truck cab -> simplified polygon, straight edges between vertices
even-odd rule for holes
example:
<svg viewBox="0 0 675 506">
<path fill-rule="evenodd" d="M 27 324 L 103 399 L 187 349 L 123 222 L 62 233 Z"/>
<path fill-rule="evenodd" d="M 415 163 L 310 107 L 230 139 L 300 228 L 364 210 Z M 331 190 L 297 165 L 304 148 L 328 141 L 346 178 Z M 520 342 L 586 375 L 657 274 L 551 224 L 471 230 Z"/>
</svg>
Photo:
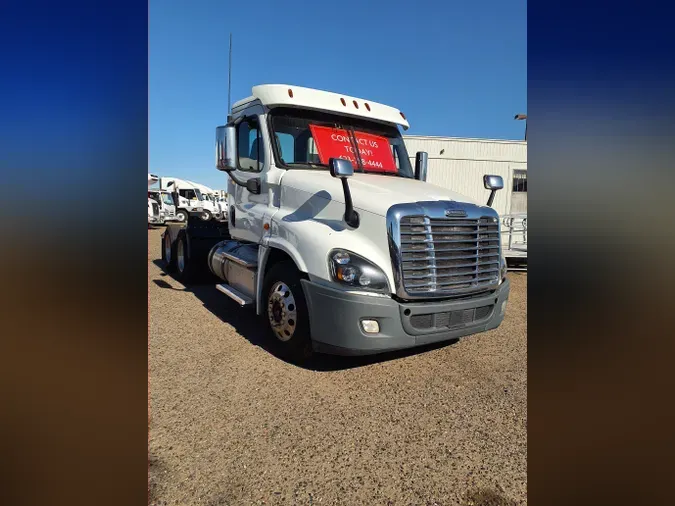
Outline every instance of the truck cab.
<svg viewBox="0 0 675 506">
<path fill-rule="evenodd" d="M 223 217 L 222 211 L 215 197 L 216 191 L 204 185 L 196 183 L 192 183 L 196 188 L 200 190 L 202 198 L 202 203 L 205 209 L 209 211 L 213 218 L 219 220 Z"/>
<path fill-rule="evenodd" d="M 160 189 L 148 189 L 148 198 L 151 199 L 158 204 L 161 223 L 168 221 L 177 221 L 176 212 L 176 208 L 172 194 L 169 191 Z"/>
<path fill-rule="evenodd" d="M 148 228 L 152 225 L 159 224 L 163 223 L 163 222 L 160 210 L 160 205 L 155 199 L 151 198 L 150 189 L 148 192 Z M 156 175 L 149 173 L 148 176 L 148 186 L 149 188 L 156 183 L 160 179 Z"/>
<path fill-rule="evenodd" d="M 216 128 L 216 168 L 228 175 L 228 205 L 227 230 L 213 235 L 214 243 L 203 256 L 190 249 L 190 230 L 167 231 L 163 237 L 165 254 L 171 256 L 179 277 L 203 262 L 221 282 L 215 288 L 244 306 L 252 306 L 267 323 L 271 338 L 281 352 L 294 359 L 306 359 L 314 350 L 345 355 L 378 353 L 452 339 L 496 328 L 503 319 L 510 288 L 501 248 L 499 214 L 489 205 L 503 184 L 500 177 L 485 175 L 482 182 L 491 195 L 486 205 L 426 182 L 426 153 L 417 153 L 413 166 L 399 130 L 410 127 L 404 114 L 393 107 L 346 95 L 288 85 L 263 85 L 253 87 L 251 96 L 234 104 L 226 125 Z"/>
</svg>

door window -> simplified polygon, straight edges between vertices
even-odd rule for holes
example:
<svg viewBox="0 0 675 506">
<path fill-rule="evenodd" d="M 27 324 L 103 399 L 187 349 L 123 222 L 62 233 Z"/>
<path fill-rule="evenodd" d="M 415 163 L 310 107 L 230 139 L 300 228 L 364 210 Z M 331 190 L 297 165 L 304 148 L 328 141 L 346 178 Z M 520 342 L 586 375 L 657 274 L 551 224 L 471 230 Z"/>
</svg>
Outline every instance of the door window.
<svg viewBox="0 0 675 506">
<path fill-rule="evenodd" d="M 179 189 L 179 195 L 189 200 L 196 199 L 196 195 L 194 191 L 194 190 L 185 189 L 181 189 L 180 191 Z"/>
<path fill-rule="evenodd" d="M 263 150 L 262 138 L 257 117 L 247 117 L 237 127 L 238 149 L 238 168 L 243 171 L 247 171 L 260 172 L 262 168 Z"/>
</svg>

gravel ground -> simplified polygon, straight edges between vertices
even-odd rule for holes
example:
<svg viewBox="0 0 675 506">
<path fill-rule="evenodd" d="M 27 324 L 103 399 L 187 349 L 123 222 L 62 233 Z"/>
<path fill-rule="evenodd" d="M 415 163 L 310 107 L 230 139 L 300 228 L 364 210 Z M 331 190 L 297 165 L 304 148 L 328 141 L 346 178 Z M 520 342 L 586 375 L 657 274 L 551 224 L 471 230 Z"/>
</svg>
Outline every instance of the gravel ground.
<svg viewBox="0 0 675 506">
<path fill-rule="evenodd" d="M 152 505 L 318 505 L 526 505 L 527 491 L 527 347 L 527 274 L 509 273 L 512 285 L 505 321 L 498 329 L 452 343 L 378 357 L 360 358 L 320 357 L 305 369 L 288 363 L 268 352 L 262 327 L 252 311 L 243 310 L 208 284 L 186 288 L 162 271 L 160 259 L 160 229 L 148 230 L 150 424 L 149 445 L 149 492 Z"/>
</svg>

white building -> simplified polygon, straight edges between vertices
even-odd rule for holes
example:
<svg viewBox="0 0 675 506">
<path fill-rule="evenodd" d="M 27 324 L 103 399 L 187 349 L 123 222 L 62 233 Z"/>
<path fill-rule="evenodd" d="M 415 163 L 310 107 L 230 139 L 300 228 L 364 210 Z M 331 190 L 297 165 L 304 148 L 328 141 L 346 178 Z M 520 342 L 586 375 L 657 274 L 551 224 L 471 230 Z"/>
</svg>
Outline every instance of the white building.
<svg viewBox="0 0 675 506">
<path fill-rule="evenodd" d="M 428 154 L 428 182 L 456 191 L 480 202 L 487 202 L 490 191 L 483 188 L 483 174 L 500 175 L 504 180 L 504 189 L 497 192 L 493 206 L 500 215 L 527 212 L 527 141 L 475 139 L 408 135 L 403 137 L 413 166 L 416 152 L 425 150 Z"/>
</svg>

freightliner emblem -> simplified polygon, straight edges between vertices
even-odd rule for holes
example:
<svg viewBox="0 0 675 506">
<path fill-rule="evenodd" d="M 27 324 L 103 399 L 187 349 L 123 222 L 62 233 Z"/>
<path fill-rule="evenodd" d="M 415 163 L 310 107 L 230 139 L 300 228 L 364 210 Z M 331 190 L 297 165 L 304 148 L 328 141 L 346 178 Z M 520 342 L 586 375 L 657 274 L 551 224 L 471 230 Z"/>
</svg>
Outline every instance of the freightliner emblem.
<svg viewBox="0 0 675 506">
<path fill-rule="evenodd" d="M 467 215 L 466 211 L 465 211 L 461 209 L 446 209 L 445 212 L 445 216 L 448 217 L 466 217 Z"/>
</svg>

